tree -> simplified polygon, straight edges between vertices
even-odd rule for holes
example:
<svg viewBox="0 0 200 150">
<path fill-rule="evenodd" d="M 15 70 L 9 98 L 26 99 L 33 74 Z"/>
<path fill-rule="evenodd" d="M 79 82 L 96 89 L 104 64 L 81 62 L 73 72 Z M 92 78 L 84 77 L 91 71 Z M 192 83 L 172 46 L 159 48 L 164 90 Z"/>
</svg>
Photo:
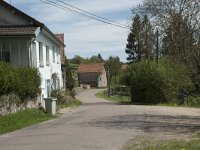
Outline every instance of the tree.
<svg viewBox="0 0 200 150">
<path fill-rule="evenodd" d="M 125 52 L 128 54 L 127 60 L 131 63 L 134 62 L 139 61 L 143 58 L 144 58 L 148 59 L 153 58 L 154 54 L 155 36 L 153 27 L 150 22 L 147 15 L 143 15 L 145 16 L 141 19 L 142 18 L 138 15 L 135 15 L 134 19 L 133 17 L 133 20 L 129 35 L 128 36 L 126 48 Z"/>
<path fill-rule="evenodd" d="M 96 56 L 98 55 L 94 55 L 90 58 L 89 62 L 92 63 L 101 63 L 102 62 L 102 58 L 101 55 Z"/>
<path fill-rule="evenodd" d="M 76 55 L 75 54 L 74 58 L 73 58 L 70 60 L 69 61 L 70 63 L 75 64 L 79 64 L 84 62 L 84 58 L 80 57 L 82 56 Z"/>
<path fill-rule="evenodd" d="M 104 62 L 104 60 L 99 52 L 98 57 L 101 62 Z"/>
<path fill-rule="evenodd" d="M 75 81 L 72 76 L 71 68 L 67 59 L 65 58 L 66 59 L 65 63 L 66 71 L 66 84 L 65 82 L 66 86 L 66 89 L 70 91 L 72 91 L 72 89 L 73 89 L 75 85 Z"/>
<path fill-rule="evenodd" d="M 117 55 L 116 57 L 110 56 L 106 62 L 106 65 L 109 69 L 110 77 L 110 79 L 114 76 L 115 78 L 118 74 L 119 75 L 121 67 L 121 64 L 120 59 Z"/>
<path fill-rule="evenodd" d="M 150 0 L 145 0 L 143 4 L 137 8 L 137 12 L 143 14 L 143 13 L 147 14 L 152 17 L 153 17 L 154 23 L 159 29 L 161 33 L 160 38 L 163 43 L 159 43 L 163 45 L 162 50 L 163 55 L 169 55 L 175 58 L 176 61 L 181 61 L 186 64 L 190 71 L 193 83 L 195 84 L 198 91 L 200 92 L 200 52 L 199 54 L 200 48 L 200 20 L 199 22 L 200 16 L 200 4 L 199 0 L 168 0 L 162 1 L 158 0 L 148 1 Z"/>
</svg>

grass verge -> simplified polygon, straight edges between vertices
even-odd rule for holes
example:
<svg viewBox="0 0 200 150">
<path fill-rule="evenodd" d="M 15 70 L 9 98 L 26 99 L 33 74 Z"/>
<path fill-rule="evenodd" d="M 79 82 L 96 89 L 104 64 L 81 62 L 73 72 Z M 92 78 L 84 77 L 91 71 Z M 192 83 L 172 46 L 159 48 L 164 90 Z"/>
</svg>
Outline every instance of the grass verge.
<svg viewBox="0 0 200 150">
<path fill-rule="evenodd" d="M 114 96 L 108 97 L 107 90 L 103 91 L 101 91 L 95 94 L 96 96 L 97 97 L 112 101 L 116 102 L 125 103 L 131 103 L 131 101 L 129 100 L 131 100 L 129 96 Z"/>
<path fill-rule="evenodd" d="M 200 148 L 200 137 L 196 137 L 198 138 L 193 138 L 189 140 L 176 140 L 172 141 L 160 142 L 156 143 L 156 144 L 152 142 L 146 141 L 142 143 L 139 144 L 141 145 L 134 145 L 128 146 L 124 149 L 127 150 L 199 150 Z"/>
<path fill-rule="evenodd" d="M 55 118 L 55 116 L 47 114 L 46 114 L 42 112 L 37 109 L 26 109 L 28 110 L 21 111 L 14 114 L 12 114 L 4 116 L 0 116 L 0 134 L 2 134 L 14 131 L 18 129 L 19 129 L 35 124 L 45 121 Z"/>
<path fill-rule="evenodd" d="M 76 99 L 72 99 L 74 100 L 70 100 L 68 103 L 64 104 L 57 104 L 57 111 L 61 110 L 59 109 L 68 108 L 74 108 L 79 107 L 82 103 L 82 102 Z"/>
</svg>

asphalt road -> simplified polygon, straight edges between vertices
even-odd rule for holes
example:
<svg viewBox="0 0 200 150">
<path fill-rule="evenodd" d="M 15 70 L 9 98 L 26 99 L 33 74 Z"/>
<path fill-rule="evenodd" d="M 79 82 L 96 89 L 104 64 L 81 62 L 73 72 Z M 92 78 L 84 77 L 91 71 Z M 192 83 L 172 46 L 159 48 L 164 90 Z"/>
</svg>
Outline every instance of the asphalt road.
<svg viewBox="0 0 200 150">
<path fill-rule="evenodd" d="M 82 106 L 73 110 L 66 110 L 62 111 L 63 115 L 59 118 L 30 127 L 0 136 L 0 150 L 73 150 L 119 150 L 130 140 L 137 140 L 139 136 L 148 136 L 150 135 L 158 138 L 175 137 L 185 136 L 200 131 L 200 109 L 188 108 L 178 108 L 154 106 L 125 105 L 121 105 L 98 98 L 95 97 L 94 93 L 100 90 L 91 89 L 93 90 L 85 91 L 77 95 L 77 98 L 84 103 Z"/>
</svg>

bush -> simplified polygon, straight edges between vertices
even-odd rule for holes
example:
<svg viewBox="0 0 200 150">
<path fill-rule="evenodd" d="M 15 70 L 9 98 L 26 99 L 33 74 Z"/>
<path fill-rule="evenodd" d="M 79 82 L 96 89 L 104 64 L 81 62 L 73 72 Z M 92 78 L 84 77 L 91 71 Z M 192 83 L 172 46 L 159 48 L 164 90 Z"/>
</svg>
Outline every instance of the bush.
<svg viewBox="0 0 200 150">
<path fill-rule="evenodd" d="M 33 97 L 37 96 L 37 95 L 40 91 L 40 77 L 38 72 L 36 69 L 24 68 L 18 68 L 6 63 L 0 62 L 0 96 L 5 95 L 12 93 L 13 93 L 19 96 L 21 100 L 25 100 L 26 98 Z"/>
<path fill-rule="evenodd" d="M 140 62 L 130 66 L 127 70 L 124 77 L 121 79 L 129 86 L 130 86 L 131 93 L 131 97 L 132 101 L 155 104 L 159 103 L 176 102 L 177 102 L 180 90 L 184 89 L 184 90 L 188 91 L 192 89 L 192 83 L 189 77 L 187 70 L 184 66 L 180 65 L 181 66 L 172 66 L 169 61 L 163 60 L 158 64 L 157 65 L 154 61 L 150 61 L 144 60 Z"/>
</svg>

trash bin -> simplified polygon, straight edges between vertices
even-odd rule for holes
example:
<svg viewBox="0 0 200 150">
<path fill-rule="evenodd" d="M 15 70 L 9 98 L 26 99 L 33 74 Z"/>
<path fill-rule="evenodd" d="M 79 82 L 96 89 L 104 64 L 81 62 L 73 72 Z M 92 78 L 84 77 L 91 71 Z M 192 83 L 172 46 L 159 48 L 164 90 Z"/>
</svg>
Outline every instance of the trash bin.
<svg viewBox="0 0 200 150">
<path fill-rule="evenodd" d="M 56 100 L 58 99 L 54 98 L 44 98 L 45 102 L 45 107 L 48 114 L 52 114 L 52 115 L 56 114 Z"/>
</svg>

